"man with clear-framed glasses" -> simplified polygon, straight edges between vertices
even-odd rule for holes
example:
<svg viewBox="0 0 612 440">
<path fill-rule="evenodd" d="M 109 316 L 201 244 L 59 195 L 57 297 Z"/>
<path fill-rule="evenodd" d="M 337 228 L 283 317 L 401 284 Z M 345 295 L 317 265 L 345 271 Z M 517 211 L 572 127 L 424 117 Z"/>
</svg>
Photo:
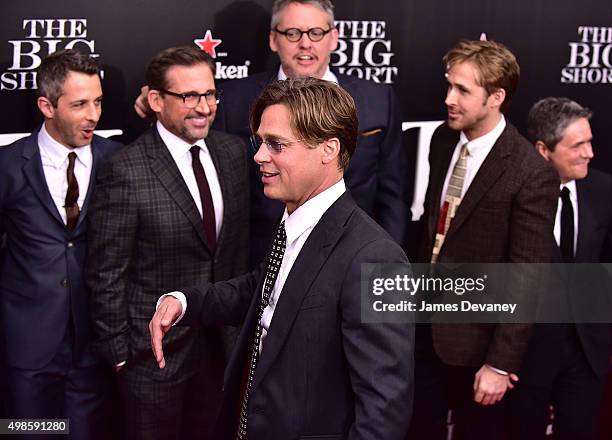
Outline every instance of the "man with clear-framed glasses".
<svg viewBox="0 0 612 440">
<path fill-rule="evenodd" d="M 312 77 L 336 82 L 351 94 L 355 101 L 359 118 L 359 135 L 356 153 L 345 175 L 346 182 L 357 204 L 372 217 L 401 245 L 406 243 L 405 235 L 406 227 L 410 220 L 409 215 L 405 159 L 401 150 L 401 124 L 397 99 L 391 87 L 335 72 L 330 68 L 330 57 L 338 43 L 338 32 L 334 25 L 333 3 L 329 0 L 276 0 L 273 6 L 269 38 L 270 49 L 279 55 L 280 66 L 272 72 L 257 73 L 246 78 L 222 83 L 224 98 L 218 109 L 215 128 L 246 138 L 250 135 L 248 124 L 248 110 L 268 83 L 277 79 Z M 264 197 L 258 169 L 251 163 L 251 267 L 259 264 L 273 235 L 275 222 L 282 214 L 282 203 Z M 135 103 L 135 111 L 144 117 L 147 111 L 144 91 Z"/>
<path fill-rule="evenodd" d="M 87 282 L 92 291 L 92 314 L 97 338 L 95 344 L 97 351 L 117 372 L 126 417 L 127 439 L 211 439 L 220 403 L 225 357 L 231 348 L 232 334 L 226 328 L 179 329 L 169 341 L 168 369 L 160 370 L 150 352 L 147 324 L 160 294 L 186 285 L 230 279 L 246 271 L 248 254 L 248 171 L 245 145 L 236 137 L 210 130 L 221 96 L 214 83 L 214 62 L 209 55 L 195 47 L 177 47 L 160 51 L 148 65 L 146 75 L 149 88 L 147 99 L 158 120 L 151 128 L 111 160 L 98 176 L 99 189 L 94 195 L 91 211 Z"/>
</svg>

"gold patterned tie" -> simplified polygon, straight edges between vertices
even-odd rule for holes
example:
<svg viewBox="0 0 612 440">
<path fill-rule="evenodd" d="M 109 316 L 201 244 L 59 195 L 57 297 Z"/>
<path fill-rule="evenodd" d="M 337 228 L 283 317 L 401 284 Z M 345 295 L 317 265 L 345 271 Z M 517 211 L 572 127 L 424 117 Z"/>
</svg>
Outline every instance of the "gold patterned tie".
<svg viewBox="0 0 612 440">
<path fill-rule="evenodd" d="M 431 263 L 436 263 L 447 232 L 461 202 L 463 187 L 467 170 L 467 157 L 470 155 L 466 143 L 462 145 L 460 155 L 454 166 L 449 182 L 448 186 L 440 212 L 436 229 L 436 233 L 434 245 L 431 258 Z"/>
</svg>

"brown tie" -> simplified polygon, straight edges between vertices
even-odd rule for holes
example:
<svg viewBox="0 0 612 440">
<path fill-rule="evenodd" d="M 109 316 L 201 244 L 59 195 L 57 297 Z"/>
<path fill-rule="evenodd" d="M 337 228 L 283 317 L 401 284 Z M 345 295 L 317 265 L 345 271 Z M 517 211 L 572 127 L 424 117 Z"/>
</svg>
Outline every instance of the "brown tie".
<svg viewBox="0 0 612 440">
<path fill-rule="evenodd" d="M 216 245 L 216 225 L 214 207 L 210 190 L 204 170 L 199 158 L 200 146 L 194 145 L 190 150 L 192 158 L 192 165 L 198 188 L 202 207 L 203 220 L 204 230 L 209 244 L 212 250 L 214 250 Z"/>
<path fill-rule="evenodd" d="M 67 225 L 68 229 L 73 230 L 76 226 L 79 215 L 79 207 L 77 201 L 78 201 L 79 193 L 78 183 L 74 173 L 75 160 L 77 156 L 75 152 L 69 152 L 68 157 L 69 161 L 67 171 L 67 177 L 68 187 L 65 199 L 65 206 L 67 221 Z"/>
</svg>

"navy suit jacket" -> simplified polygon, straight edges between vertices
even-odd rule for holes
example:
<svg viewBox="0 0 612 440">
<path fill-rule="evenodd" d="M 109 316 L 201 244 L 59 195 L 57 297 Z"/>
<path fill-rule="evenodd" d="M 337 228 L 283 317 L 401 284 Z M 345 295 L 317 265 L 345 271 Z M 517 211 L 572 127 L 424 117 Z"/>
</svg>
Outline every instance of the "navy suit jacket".
<svg viewBox="0 0 612 440">
<path fill-rule="evenodd" d="M 397 99 L 391 87 L 336 73 L 340 85 L 350 93 L 355 102 L 359 119 L 359 135 L 356 149 L 344 176 L 346 182 L 357 205 L 361 208 L 386 230 L 397 243 L 402 244 L 409 219 L 409 208 L 406 198 L 405 160 L 401 150 L 401 126 Z M 249 125 L 249 112 L 252 105 L 268 83 L 277 78 L 277 71 L 252 75 L 245 79 L 223 83 L 219 87 L 224 92 L 216 117 L 215 128 L 246 138 L 252 134 Z M 265 198 L 258 165 L 251 160 L 250 174 L 251 182 L 251 263 L 253 267 L 262 261 L 274 232 L 274 226 L 284 210 L 282 203 Z"/>
<path fill-rule="evenodd" d="M 355 205 L 349 194 L 345 193 L 326 212 L 311 233 L 294 263 L 278 300 L 256 371 L 248 406 L 248 440 L 325 439 L 367 439 L 404 440 L 412 410 L 414 328 L 412 324 L 361 324 L 361 263 L 408 263 L 404 253 L 377 224 Z M 244 324 L 225 376 L 224 403 L 219 425 L 226 431 L 216 438 L 234 439 L 236 434 L 237 410 L 240 404 L 241 382 L 251 352 L 265 272 L 260 269 L 230 281 L 181 290 L 188 296 L 186 313 L 179 325 L 207 325 L 215 323 Z"/>
<path fill-rule="evenodd" d="M 576 181 L 578 205 L 578 233 L 575 257 L 575 263 L 612 263 L 612 176 L 590 168 L 587 178 Z M 556 378 L 550 372 L 555 365 L 559 365 L 563 352 L 562 348 L 566 341 L 569 326 L 562 324 L 535 325 L 520 376 L 522 380 L 541 383 L 548 383 Z M 575 326 L 578 337 L 588 363 L 594 373 L 598 376 L 604 376 L 610 369 L 610 357 L 612 353 L 612 324 L 577 323 Z M 581 306 L 575 300 L 588 301 L 589 291 L 574 289 L 569 299 L 572 308 Z M 553 239 L 553 262 L 562 263 L 561 251 Z M 564 286 L 560 286 L 561 293 L 557 295 L 559 301 L 567 301 L 563 291 Z"/>
<path fill-rule="evenodd" d="M 45 179 L 37 140 L 38 131 L 27 137 L 0 149 L 0 236 L 5 236 L 5 248 L 2 252 L 0 263 L 0 320 L 6 343 L 8 364 L 14 367 L 28 369 L 38 369 L 50 362 L 56 353 L 72 318 L 74 333 L 74 358 L 77 365 L 86 366 L 97 362 L 88 349 L 90 334 L 89 293 L 85 286 L 83 278 L 83 267 L 86 251 L 86 216 L 94 186 L 96 173 L 102 163 L 121 145 L 95 135 L 92 142 L 93 164 L 88 191 L 75 229 L 71 231 L 66 227 L 51 196 Z"/>
</svg>

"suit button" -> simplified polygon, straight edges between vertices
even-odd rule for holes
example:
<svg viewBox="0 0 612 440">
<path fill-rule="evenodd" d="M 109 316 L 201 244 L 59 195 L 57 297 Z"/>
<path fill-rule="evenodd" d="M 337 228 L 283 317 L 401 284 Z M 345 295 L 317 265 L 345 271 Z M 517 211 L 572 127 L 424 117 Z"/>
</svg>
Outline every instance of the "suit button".
<svg viewBox="0 0 612 440">
<path fill-rule="evenodd" d="M 67 247 L 70 248 L 72 248 L 74 245 L 74 243 L 70 241 L 70 242 L 67 243 Z"/>
<path fill-rule="evenodd" d="M 62 279 L 60 283 L 62 287 L 68 287 L 68 280 L 66 279 Z"/>
</svg>

